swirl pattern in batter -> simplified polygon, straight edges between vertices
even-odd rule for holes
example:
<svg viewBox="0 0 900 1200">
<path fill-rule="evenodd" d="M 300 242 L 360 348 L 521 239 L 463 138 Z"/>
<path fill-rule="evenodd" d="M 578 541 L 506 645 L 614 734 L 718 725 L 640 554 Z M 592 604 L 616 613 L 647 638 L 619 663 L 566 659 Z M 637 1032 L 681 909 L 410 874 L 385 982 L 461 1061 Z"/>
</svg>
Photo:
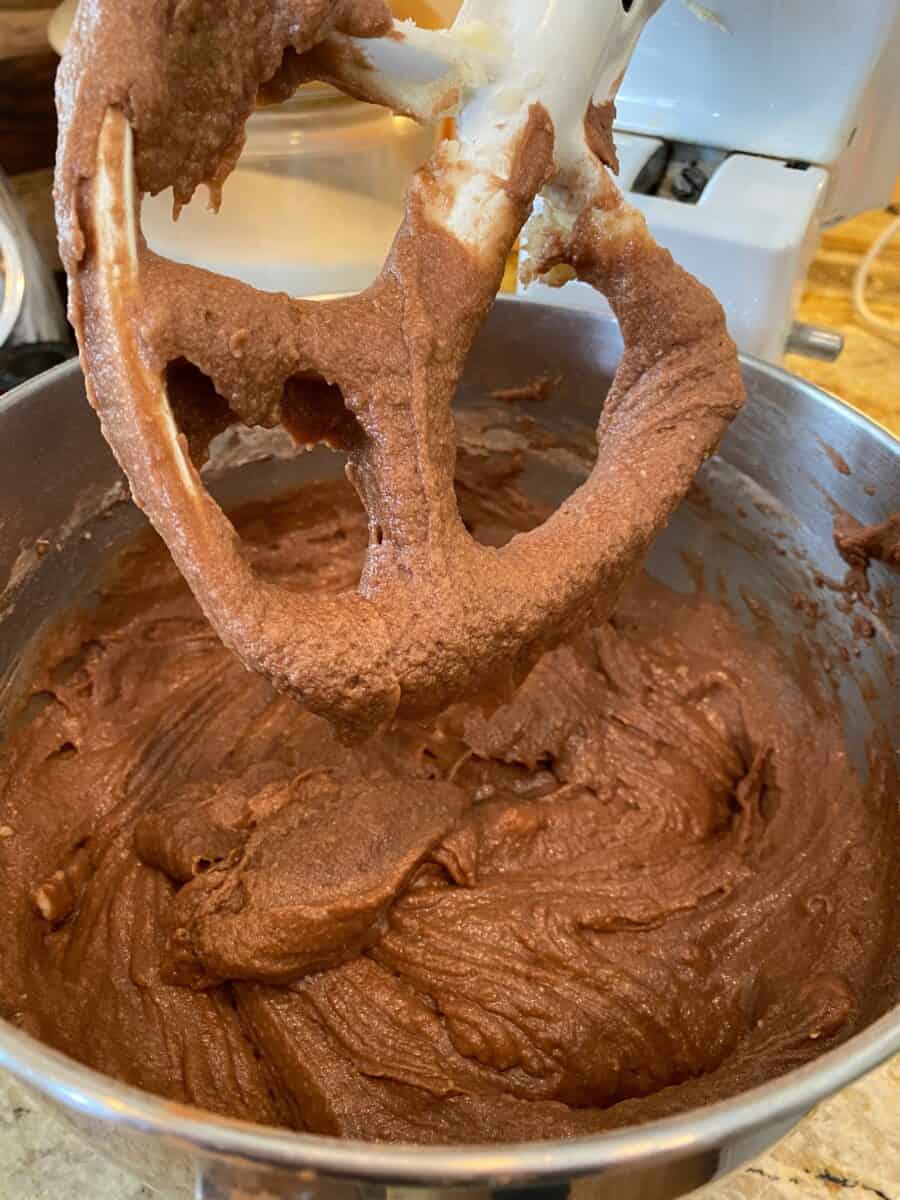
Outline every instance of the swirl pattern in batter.
<svg viewBox="0 0 900 1200">
<path fill-rule="evenodd" d="M 566 1137 L 662 1115 L 733 1093 L 809 1059 L 867 1020 L 888 975 L 898 894 L 897 785 L 884 769 L 864 788 L 849 764 L 841 728 L 831 707 L 709 599 L 677 596 L 644 579 L 630 590 L 613 617 L 545 656 L 517 693 L 489 711 L 460 704 L 432 723 L 400 722 L 373 742 L 345 747 L 327 724 L 243 669 L 212 633 L 160 543 L 144 538 L 127 552 L 94 611 L 71 615 L 48 646 L 33 688 L 43 706 L 0 750 L 0 879 L 0 1014 L 79 1060 L 146 1090 L 236 1117 L 362 1139 L 443 1143 Z M 300 589 L 352 587 L 367 543 L 365 521 L 349 486 L 320 483 L 280 502 L 245 510 L 237 522 L 260 575 Z M 497 538 L 499 496 L 460 485 L 461 511 L 476 535 Z M 527 505 L 510 500 L 502 515 L 508 531 L 534 523 Z"/>
</svg>

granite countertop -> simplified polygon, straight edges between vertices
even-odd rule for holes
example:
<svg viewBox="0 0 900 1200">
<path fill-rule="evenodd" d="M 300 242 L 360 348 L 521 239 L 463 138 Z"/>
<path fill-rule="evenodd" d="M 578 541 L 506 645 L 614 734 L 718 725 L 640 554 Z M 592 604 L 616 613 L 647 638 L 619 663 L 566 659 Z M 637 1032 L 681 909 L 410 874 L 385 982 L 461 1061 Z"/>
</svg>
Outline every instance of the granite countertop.
<svg viewBox="0 0 900 1200">
<path fill-rule="evenodd" d="M 900 1200 L 900 1062 L 899 1058 L 821 1107 L 772 1153 L 729 1178 L 698 1193 L 698 1200 L 832 1200 L 845 1195 L 856 1200 Z M 849 291 L 855 264 L 890 218 L 887 213 L 868 213 L 829 232 L 812 267 L 799 315 L 802 320 L 840 330 L 846 337 L 845 353 L 836 364 L 824 364 L 790 356 L 787 366 L 879 420 L 900 438 L 900 341 L 882 338 L 862 327 L 853 314 Z M 7 1077 L 0 1074 L 0 1200 L 152 1200 L 151 1190 L 89 1150 Z M 900 295 L 900 238 L 873 274 L 869 301 L 881 311 L 879 296 Z M 900 321 L 900 304 L 894 309 Z"/>
<path fill-rule="evenodd" d="M 822 1106 L 772 1153 L 724 1181 L 695 1193 L 696 1200 L 840 1200 L 900 1200 L 900 1058 Z M 20 1089 L 11 1079 L 0 1074 L 0 1200 L 166 1200 L 128 1173 L 106 1162 Z"/>
</svg>

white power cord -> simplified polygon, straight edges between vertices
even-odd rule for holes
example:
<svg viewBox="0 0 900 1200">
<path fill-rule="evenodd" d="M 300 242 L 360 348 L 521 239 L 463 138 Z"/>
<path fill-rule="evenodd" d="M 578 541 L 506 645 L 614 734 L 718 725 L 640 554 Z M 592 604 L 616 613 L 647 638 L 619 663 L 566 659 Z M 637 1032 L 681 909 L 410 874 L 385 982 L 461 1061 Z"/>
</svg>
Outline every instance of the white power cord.
<svg viewBox="0 0 900 1200">
<path fill-rule="evenodd" d="M 881 334 L 900 338 L 900 322 L 887 321 L 873 312 L 866 299 L 866 292 L 871 271 L 880 255 L 896 235 L 900 234 L 900 215 L 898 215 L 874 242 L 859 265 L 854 277 L 852 298 L 855 311 L 862 322 Z"/>
</svg>

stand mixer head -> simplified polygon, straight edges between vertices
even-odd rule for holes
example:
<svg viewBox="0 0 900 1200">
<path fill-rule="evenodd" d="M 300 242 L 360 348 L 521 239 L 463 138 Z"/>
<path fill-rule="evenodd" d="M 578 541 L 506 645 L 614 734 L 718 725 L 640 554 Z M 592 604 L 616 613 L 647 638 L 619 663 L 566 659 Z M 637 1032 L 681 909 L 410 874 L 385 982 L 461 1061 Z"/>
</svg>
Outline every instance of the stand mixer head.
<svg viewBox="0 0 900 1200">
<path fill-rule="evenodd" d="M 863 8 L 849 0 L 833 0 L 826 21 L 818 0 L 753 0 L 713 0 L 703 5 L 668 0 L 643 34 L 617 95 L 616 143 L 621 166 L 617 184 L 645 218 L 653 236 L 714 293 L 726 312 L 730 333 L 742 352 L 780 364 L 786 348 L 819 357 L 836 357 L 842 342 L 836 332 L 793 325 L 809 268 L 824 229 L 864 211 L 888 205 L 900 167 L 900 10 L 893 0 L 873 0 Z M 556 292 L 537 284 L 526 292 L 526 299 L 604 312 L 606 302 L 588 287 L 576 283 Z M 669 184 L 686 184 L 676 200 Z"/>
<path fill-rule="evenodd" d="M 215 630 L 246 664 L 353 736 L 366 736 L 400 714 L 429 713 L 466 694 L 507 691 L 590 611 L 609 612 L 624 579 L 675 508 L 742 402 L 736 354 L 715 299 L 659 249 L 610 180 L 612 99 L 642 29 L 660 0 L 468 0 L 450 32 L 393 25 L 380 3 L 321 5 L 305 25 L 287 1 L 247 13 L 230 3 L 212 15 L 200 4 L 180 6 L 168 23 L 150 1 L 125 15 L 111 2 L 82 6 L 60 73 L 61 145 L 57 171 L 58 222 L 89 395 L 137 501 L 163 538 Z M 204 181 L 215 195 L 239 153 L 243 124 L 257 95 L 279 97 L 312 78 L 426 121 L 456 114 L 459 131 L 412 180 L 403 224 L 379 279 L 361 295 L 317 303 L 261 294 L 245 285 L 158 259 L 143 245 L 138 224 L 141 193 L 173 185 L 180 204 Z M 470 345 L 499 288 L 506 259 L 541 190 L 547 201 L 529 236 L 535 276 L 564 269 L 605 292 L 621 323 L 626 351 L 601 420 L 598 461 L 588 481 L 542 526 L 498 550 L 475 543 L 459 519 L 453 485 L 454 435 L 450 403 Z M 286 426 L 302 444 L 324 441 L 348 451 L 348 471 L 367 510 L 371 542 L 358 592 L 334 597 L 297 595 L 254 576 L 231 525 L 207 492 L 198 471 L 212 437 L 233 422 Z M 202 47 L 234 45 L 236 35 L 256 38 L 234 81 Z M 164 110 L 148 79 L 165 76 Z M 138 29 L 150 48 L 132 59 Z M 187 127 L 173 122 L 187 107 L 195 118 Z M 195 143 L 196 117 L 210 136 Z"/>
</svg>

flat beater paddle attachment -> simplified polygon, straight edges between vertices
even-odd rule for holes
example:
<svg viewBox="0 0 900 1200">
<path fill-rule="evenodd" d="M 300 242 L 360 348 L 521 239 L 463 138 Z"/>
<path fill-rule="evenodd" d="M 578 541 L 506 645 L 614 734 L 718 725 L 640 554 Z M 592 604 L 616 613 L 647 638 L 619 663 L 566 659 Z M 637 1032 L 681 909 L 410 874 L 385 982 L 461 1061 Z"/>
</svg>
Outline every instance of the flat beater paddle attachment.
<svg viewBox="0 0 900 1200">
<path fill-rule="evenodd" d="M 737 356 L 715 299 L 662 251 L 611 182 L 613 97 L 637 39 L 660 0 L 586 0 L 467 0 L 452 30 L 431 33 L 393 20 L 380 0 L 94 0 L 82 5 L 57 79 L 61 134 L 55 185 L 61 245 L 89 397 L 138 503 L 159 532 L 218 635 L 245 663 L 353 737 L 369 735 L 398 715 L 426 714 L 464 696 L 513 684 L 591 611 L 610 611 L 620 585 L 664 524 L 741 404 Z M 455 115 L 459 130 L 411 180 L 401 227 L 380 276 L 365 293 L 323 302 L 296 300 L 163 260 L 147 249 L 138 226 L 142 194 L 171 186 L 179 206 L 204 182 L 215 198 L 239 154 L 246 120 L 256 103 L 278 99 L 312 78 L 427 122 Z M 470 347 L 498 291 L 509 252 L 528 218 L 529 274 L 555 280 L 576 275 L 606 293 L 621 325 L 626 350 L 598 426 L 598 459 L 588 479 L 542 526 L 497 549 L 475 543 L 459 518 L 454 491 L 455 439 L 450 405 Z M 214 435 L 234 423 L 286 427 L 300 443 L 326 442 L 347 452 L 348 472 L 367 511 L 371 541 L 357 592 L 338 595 L 298 594 L 261 579 L 247 562 L 235 530 L 206 490 L 199 471 Z"/>
</svg>

